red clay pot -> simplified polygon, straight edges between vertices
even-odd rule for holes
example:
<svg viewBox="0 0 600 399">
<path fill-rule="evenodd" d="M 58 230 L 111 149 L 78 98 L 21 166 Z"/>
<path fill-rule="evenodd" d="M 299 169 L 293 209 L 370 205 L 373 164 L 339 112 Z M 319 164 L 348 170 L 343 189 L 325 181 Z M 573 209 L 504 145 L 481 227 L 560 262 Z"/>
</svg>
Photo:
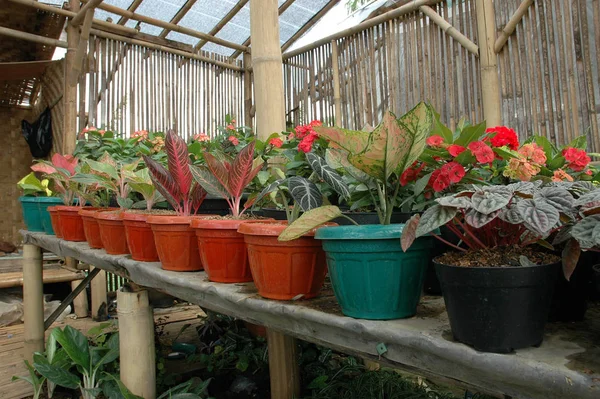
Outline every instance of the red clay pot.
<svg viewBox="0 0 600 399">
<path fill-rule="evenodd" d="M 191 220 L 195 218 L 208 217 L 213 215 L 193 216 L 174 216 L 152 215 L 147 218 L 147 221 L 151 226 L 154 236 L 158 256 L 162 264 L 162 268 L 166 270 L 177 271 L 196 271 L 203 270 L 203 268 L 198 249 L 197 240 L 194 231 L 190 226 Z"/>
<path fill-rule="evenodd" d="M 261 337 L 266 338 L 267 336 L 267 331 L 265 326 L 260 325 L 252 323 L 245 321 L 244 323 L 250 334 L 255 337 Z"/>
<path fill-rule="evenodd" d="M 86 238 L 84 230 L 83 221 L 79 213 L 82 207 L 76 206 L 57 206 L 59 217 L 59 228 L 63 239 L 67 241 L 73 241 L 77 242 L 86 241 Z"/>
<path fill-rule="evenodd" d="M 98 249 L 103 248 L 102 240 L 101 240 L 99 228 L 98 223 L 95 217 L 96 213 L 99 212 L 117 210 L 114 208 L 95 208 L 88 207 L 80 209 L 79 214 L 81 217 L 83 222 L 84 232 L 88 245 L 92 248 Z"/>
<path fill-rule="evenodd" d="M 308 299 L 317 296 L 323 284 L 327 271 L 325 254 L 321 246 L 321 242 L 314 239 L 314 230 L 296 240 L 285 242 L 279 242 L 277 238 L 282 231 L 287 227 L 287 223 L 277 222 L 254 222 L 252 223 L 242 223 L 238 231 L 244 235 L 244 239 L 247 245 L 249 262 L 254 281 L 260 295 L 266 298 L 281 300 L 289 300 L 296 298 Z"/>
<path fill-rule="evenodd" d="M 151 262 L 157 262 L 159 259 L 155 243 L 154 236 L 151 226 L 147 222 L 147 218 L 152 215 L 146 214 L 125 212 L 123 215 L 123 225 L 124 223 L 127 242 L 129 248 L 133 259 L 138 261 Z"/>
<path fill-rule="evenodd" d="M 248 262 L 246 245 L 244 241 L 244 236 L 237 231 L 241 224 L 249 221 L 245 220 L 219 219 L 193 219 L 190 225 L 195 231 L 197 239 L 199 251 L 202 263 L 210 281 L 225 283 L 235 283 L 248 282 L 252 281 L 252 276 Z"/>
<path fill-rule="evenodd" d="M 47 208 L 50 214 L 52 227 L 54 231 L 57 238 L 63 238 L 61 225 L 60 222 L 60 216 L 57 209 L 60 206 L 51 206 Z"/>
<path fill-rule="evenodd" d="M 108 254 L 117 255 L 129 254 L 129 250 L 127 245 L 127 241 L 125 237 L 125 229 L 122 218 L 123 211 L 108 211 L 104 212 L 96 212 L 95 217 L 99 226 L 100 235 L 103 247 Z"/>
</svg>

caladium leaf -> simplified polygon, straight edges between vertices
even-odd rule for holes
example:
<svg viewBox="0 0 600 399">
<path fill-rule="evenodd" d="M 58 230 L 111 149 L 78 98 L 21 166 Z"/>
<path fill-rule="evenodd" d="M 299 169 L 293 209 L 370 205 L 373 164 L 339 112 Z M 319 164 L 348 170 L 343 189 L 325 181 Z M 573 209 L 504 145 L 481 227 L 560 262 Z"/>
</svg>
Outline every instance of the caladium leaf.
<svg viewBox="0 0 600 399">
<path fill-rule="evenodd" d="M 532 199 L 523 199 L 516 204 L 516 208 L 520 214 L 526 227 L 533 232 L 542 237 L 545 237 L 557 224 L 559 222 L 560 216 L 559 212 L 552 206 L 543 201 L 535 201 Z"/>
<path fill-rule="evenodd" d="M 167 155 L 168 169 L 173 181 L 177 184 L 179 191 L 183 199 L 188 197 L 193 179 L 191 174 L 189 157 L 187 144 L 183 139 L 176 134 L 173 130 L 169 130 L 165 138 L 165 148 Z"/>
<path fill-rule="evenodd" d="M 288 179 L 287 184 L 290 194 L 294 200 L 300 207 L 305 212 L 321 206 L 323 202 L 321 193 L 316 185 L 307 179 L 299 176 L 295 176 Z"/>
<path fill-rule="evenodd" d="M 592 215 L 584 218 L 572 227 L 571 232 L 572 237 L 578 241 L 582 249 L 589 249 L 600 245 L 600 215 Z"/>
<path fill-rule="evenodd" d="M 326 151 L 326 161 L 329 166 L 334 169 L 342 169 L 355 179 L 361 182 L 366 184 L 372 181 L 369 175 L 355 167 L 351 164 L 348 160 L 349 153 L 343 149 L 335 148 L 328 148 Z"/>
<path fill-rule="evenodd" d="M 401 131 L 399 139 L 400 146 L 403 147 L 401 159 L 397 165 L 395 172 L 399 176 L 415 162 L 423 152 L 426 147 L 426 140 L 432 130 L 434 122 L 434 116 L 431 107 L 423 102 L 421 102 L 398 120 Z"/>
<path fill-rule="evenodd" d="M 92 171 L 97 173 L 106 175 L 112 179 L 119 180 L 119 175 L 118 171 L 116 167 L 109 163 L 104 163 L 89 159 L 85 161 L 90 167 Z"/>
<path fill-rule="evenodd" d="M 494 191 L 482 189 L 484 190 L 479 190 L 474 193 L 471 198 L 471 202 L 474 209 L 479 212 L 485 214 L 490 214 L 508 205 L 512 197 L 511 191 L 506 189 L 502 191 Z"/>
<path fill-rule="evenodd" d="M 416 235 L 417 238 L 431 232 L 452 220 L 458 212 L 457 208 L 451 207 L 446 207 L 439 205 L 434 205 L 425 211 L 421 217 L 417 228 Z"/>
<path fill-rule="evenodd" d="M 280 241 L 288 241 L 296 239 L 300 237 L 313 229 L 342 215 L 341 211 L 337 206 L 327 205 L 310 210 L 301 215 L 298 219 L 288 226 L 280 235 L 278 239 Z"/>
<path fill-rule="evenodd" d="M 549 204 L 555 208 L 560 212 L 570 212 L 572 208 L 574 202 L 574 198 L 570 192 L 563 188 L 557 187 L 545 187 L 537 191 L 536 191 L 533 197 L 534 200 L 539 200 L 544 201 Z"/>
<path fill-rule="evenodd" d="M 475 228 L 480 228 L 484 226 L 490 222 L 497 217 L 501 210 L 497 210 L 491 213 L 487 214 L 479 212 L 475 209 L 471 209 L 465 213 L 465 220 L 467 224 Z"/>
<path fill-rule="evenodd" d="M 52 163 L 55 167 L 64 169 L 68 171 L 70 175 L 75 174 L 75 168 L 78 163 L 78 159 L 71 155 L 64 156 L 56 152 L 52 157 Z"/>
<path fill-rule="evenodd" d="M 404 252 L 405 252 L 411 247 L 413 243 L 416 238 L 416 231 L 420 221 L 420 214 L 415 214 L 408 221 L 403 228 L 401 238 L 401 246 Z"/>
<path fill-rule="evenodd" d="M 228 193 L 224 186 L 220 183 L 214 175 L 204 166 L 199 166 L 201 167 L 191 165 L 193 166 L 190 167 L 194 180 L 204 188 L 209 194 L 222 198 L 228 198 Z"/>
<path fill-rule="evenodd" d="M 312 169 L 319 177 L 333 188 L 340 195 L 345 198 L 350 198 L 350 192 L 341 175 L 327 165 L 326 161 L 317 155 L 311 152 L 306 154 L 307 160 Z"/>
</svg>

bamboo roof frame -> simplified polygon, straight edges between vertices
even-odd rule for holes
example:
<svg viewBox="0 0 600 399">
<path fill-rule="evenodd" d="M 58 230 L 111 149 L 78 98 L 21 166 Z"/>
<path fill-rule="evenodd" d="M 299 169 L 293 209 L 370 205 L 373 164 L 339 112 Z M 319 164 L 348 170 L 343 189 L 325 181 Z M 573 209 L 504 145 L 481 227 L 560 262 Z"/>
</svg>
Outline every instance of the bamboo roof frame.
<svg viewBox="0 0 600 399">
<path fill-rule="evenodd" d="M 133 12 L 135 12 L 140 5 L 142 4 L 143 0 L 134 0 L 127 10 Z M 125 25 L 125 24 L 129 19 L 129 18 L 125 16 L 121 16 L 121 17 L 117 23 L 119 25 Z"/>
</svg>

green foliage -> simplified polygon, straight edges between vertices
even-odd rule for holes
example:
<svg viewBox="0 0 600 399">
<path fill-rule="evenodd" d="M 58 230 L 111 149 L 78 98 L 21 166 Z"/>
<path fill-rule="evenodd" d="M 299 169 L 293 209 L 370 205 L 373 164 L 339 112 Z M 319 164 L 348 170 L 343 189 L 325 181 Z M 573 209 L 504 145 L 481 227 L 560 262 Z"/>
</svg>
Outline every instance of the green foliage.
<svg viewBox="0 0 600 399">
<path fill-rule="evenodd" d="M 29 361 L 25 360 L 24 362 L 28 370 L 29 374 L 28 376 L 13 376 L 11 381 L 21 380 L 27 382 L 32 385 L 34 392 L 33 399 L 38 399 L 41 394 L 43 389 L 43 385 L 46 380 L 46 377 L 42 376 L 37 373 L 29 362 Z"/>
<path fill-rule="evenodd" d="M 20 180 L 17 184 L 19 188 L 23 191 L 23 196 L 52 196 L 52 191 L 48 188 L 49 180 L 47 179 L 40 180 L 36 177 L 34 172 L 31 172 Z"/>
</svg>

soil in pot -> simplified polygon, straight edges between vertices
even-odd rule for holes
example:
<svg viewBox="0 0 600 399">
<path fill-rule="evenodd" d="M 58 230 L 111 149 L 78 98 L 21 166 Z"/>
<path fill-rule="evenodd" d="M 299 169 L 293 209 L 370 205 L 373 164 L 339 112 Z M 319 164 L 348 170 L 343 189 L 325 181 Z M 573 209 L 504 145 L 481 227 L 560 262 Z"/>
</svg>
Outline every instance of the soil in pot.
<svg viewBox="0 0 600 399">
<path fill-rule="evenodd" d="M 310 232 L 296 240 L 285 242 L 279 242 L 278 237 L 287 226 L 286 222 L 275 222 L 260 222 L 242 223 L 238 231 L 243 234 L 248 251 L 248 257 L 253 279 L 260 295 L 266 298 L 281 300 L 306 299 L 317 296 L 323 284 L 327 271 L 325 256 L 320 241 L 314 240 L 314 231 Z"/>
<path fill-rule="evenodd" d="M 57 237 L 59 238 L 63 238 L 61 225 L 60 222 L 60 216 L 58 212 L 58 206 L 51 206 L 47 208 L 47 209 L 50 215 L 52 229 Z"/>
<path fill-rule="evenodd" d="M 21 203 L 23 219 L 28 231 L 36 232 L 40 232 L 44 231 L 44 230 L 38 204 L 38 197 L 28 196 L 23 196 L 18 198 Z"/>
<path fill-rule="evenodd" d="M 242 223 L 254 220 L 248 217 L 241 219 L 236 219 L 224 217 L 217 218 L 193 219 L 190 226 L 195 230 L 200 255 L 203 267 L 210 281 L 226 283 L 239 283 L 252 281 L 252 276 L 248 260 L 246 245 L 242 234 L 237 231 Z"/>
<path fill-rule="evenodd" d="M 448 253 L 436 258 L 435 263 L 437 273 L 440 280 L 452 332 L 456 340 L 472 346 L 478 351 L 501 353 L 509 353 L 516 349 L 540 345 L 543 339 L 544 326 L 547 320 L 555 282 L 561 259 L 554 255 L 535 251 L 531 248 L 497 248 L 492 250 L 472 251 L 464 253 Z M 527 257 L 532 266 L 522 266 L 520 262 L 521 255 Z"/>
<path fill-rule="evenodd" d="M 404 252 L 400 245 L 400 237 L 404 224 L 385 225 L 343 226 L 318 229 L 316 238 L 323 241 L 323 247 L 327 255 L 327 260 L 332 287 L 344 314 L 355 318 L 384 320 L 410 317 L 415 315 L 421 292 L 432 245 L 433 237 L 423 237 L 415 241 L 409 251 Z"/>
<path fill-rule="evenodd" d="M 190 223 L 193 218 L 201 218 L 206 216 L 165 216 L 155 215 L 147 218 L 147 222 L 151 225 L 158 255 L 163 269 L 174 271 L 196 271 L 203 270 L 203 268 L 198 249 L 198 245 L 194 230 L 191 228 Z"/>
<path fill-rule="evenodd" d="M 123 222 L 125 229 L 127 242 L 131 255 L 132 259 L 139 261 L 150 262 L 158 262 L 159 260 L 153 233 L 151 226 L 147 222 L 147 218 L 153 215 L 174 215 L 174 211 L 160 210 L 129 210 L 123 213 Z"/>
<path fill-rule="evenodd" d="M 72 241 L 79 242 L 86 241 L 82 217 L 78 214 L 82 207 L 78 206 L 57 206 L 56 208 L 59 214 L 59 221 L 62 238 L 67 241 Z"/>
<path fill-rule="evenodd" d="M 51 216 L 48 210 L 49 207 L 57 206 L 63 203 L 62 199 L 58 197 L 40 197 L 38 200 L 38 206 L 43 228 L 46 234 L 53 235 L 55 234 L 52 224 Z"/>
<path fill-rule="evenodd" d="M 129 254 L 129 250 L 127 245 L 127 241 L 125 235 L 125 229 L 122 218 L 124 211 L 118 210 L 116 211 L 111 211 L 97 212 L 95 216 L 98 224 L 103 247 L 108 254 L 113 255 L 120 255 Z"/>
</svg>

